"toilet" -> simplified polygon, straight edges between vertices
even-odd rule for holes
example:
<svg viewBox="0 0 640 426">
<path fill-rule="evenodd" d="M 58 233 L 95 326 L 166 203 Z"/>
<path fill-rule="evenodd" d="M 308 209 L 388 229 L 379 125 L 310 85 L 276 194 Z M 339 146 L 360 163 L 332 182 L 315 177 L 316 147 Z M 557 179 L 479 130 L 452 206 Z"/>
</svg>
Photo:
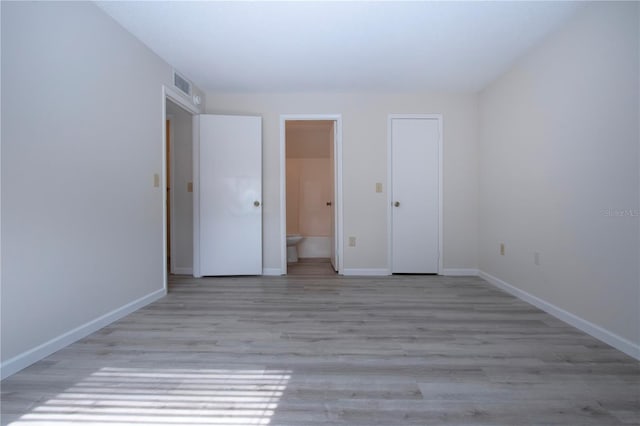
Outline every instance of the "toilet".
<svg viewBox="0 0 640 426">
<path fill-rule="evenodd" d="M 296 234 L 287 235 L 286 239 L 287 249 L 287 263 L 293 263 L 298 262 L 297 244 L 304 238 L 300 235 Z"/>
</svg>

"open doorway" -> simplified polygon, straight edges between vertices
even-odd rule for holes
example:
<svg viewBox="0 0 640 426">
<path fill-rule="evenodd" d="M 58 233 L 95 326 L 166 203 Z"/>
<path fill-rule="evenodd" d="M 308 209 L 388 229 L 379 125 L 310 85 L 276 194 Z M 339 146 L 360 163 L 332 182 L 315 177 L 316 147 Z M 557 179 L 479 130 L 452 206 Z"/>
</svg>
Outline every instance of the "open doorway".
<svg viewBox="0 0 640 426">
<path fill-rule="evenodd" d="M 340 165 L 341 141 L 341 119 L 339 115 L 327 116 L 296 115 L 281 117 L 281 193 L 282 273 L 296 275 L 334 275 L 341 270 L 341 169 Z"/>
<path fill-rule="evenodd" d="M 193 244 L 193 164 L 192 146 L 193 134 L 192 115 L 170 100 L 166 100 L 166 122 L 167 130 L 166 163 L 165 174 L 166 178 L 167 210 L 167 261 L 169 273 L 192 275 Z"/>
<path fill-rule="evenodd" d="M 193 224 L 192 204 L 190 200 L 192 188 L 192 156 L 191 152 L 192 142 L 192 116 L 199 113 L 197 108 L 172 88 L 163 85 L 162 108 L 162 178 L 159 186 L 163 189 L 163 265 L 165 290 L 168 288 L 168 274 L 192 274 L 192 244 L 190 240 L 193 234 L 192 229 Z"/>
</svg>

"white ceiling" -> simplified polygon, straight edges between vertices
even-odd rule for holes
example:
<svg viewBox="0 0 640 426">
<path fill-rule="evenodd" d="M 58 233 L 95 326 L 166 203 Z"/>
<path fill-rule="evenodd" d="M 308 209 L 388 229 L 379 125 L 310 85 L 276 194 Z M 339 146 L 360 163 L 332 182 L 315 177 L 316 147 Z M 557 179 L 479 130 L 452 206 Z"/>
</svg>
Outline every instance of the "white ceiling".
<svg viewBox="0 0 640 426">
<path fill-rule="evenodd" d="M 100 1 L 99 6 L 154 51 L 204 90 L 230 92 L 361 91 L 478 91 L 498 77 L 518 58 L 548 34 L 556 29 L 582 6 L 579 2 L 314 2 L 190 2 L 132 1 L 118 2 Z"/>
</svg>

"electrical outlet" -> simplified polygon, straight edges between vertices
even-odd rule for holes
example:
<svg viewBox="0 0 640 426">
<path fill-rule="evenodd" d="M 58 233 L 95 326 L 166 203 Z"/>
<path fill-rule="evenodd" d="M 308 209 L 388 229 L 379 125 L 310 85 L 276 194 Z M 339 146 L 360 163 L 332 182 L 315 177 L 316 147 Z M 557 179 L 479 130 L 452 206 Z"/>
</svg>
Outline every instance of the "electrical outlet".
<svg viewBox="0 0 640 426">
<path fill-rule="evenodd" d="M 540 253 L 538 252 L 534 252 L 534 264 L 538 266 L 540 266 Z"/>
<path fill-rule="evenodd" d="M 349 247 L 355 247 L 356 245 L 356 237 L 352 236 L 349 237 L 349 243 L 348 241 Z"/>
<path fill-rule="evenodd" d="M 500 247 L 499 249 L 500 255 L 504 256 L 505 254 L 505 245 L 504 243 L 500 243 Z"/>
</svg>

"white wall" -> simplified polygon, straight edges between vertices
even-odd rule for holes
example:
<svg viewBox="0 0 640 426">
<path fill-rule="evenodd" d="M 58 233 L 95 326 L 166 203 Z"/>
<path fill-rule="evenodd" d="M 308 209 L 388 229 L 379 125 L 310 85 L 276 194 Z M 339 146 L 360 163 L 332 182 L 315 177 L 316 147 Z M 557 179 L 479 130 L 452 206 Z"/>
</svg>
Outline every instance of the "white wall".
<svg viewBox="0 0 640 426">
<path fill-rule="evenodd" d="M 1 318 L 3 374 L 82 334 L 80 327 L 137 300 L 152 296 L 161 296 L 163 291 L 162 219 L 163 189 L 153 187 L 153 175 L 162 173 L 162 84 L 171 84 L 172 69 L 92 3 L 2 2 L 2 314 Z"/>
<path fill-rule="evenodd" d="M 173 186 L 170 191 L 173 195 L 173 251 L 170 256 L 174 267 L 173 272 L 177 274 L 192 274 L 193 258 L 193 193 L 188 191 L 188 184 L 193 182 L 192 171 L 193 167 L 192 150 L 192 115 L 168 101 L 167 113 L 171 114 L 172 144 L 173 151 L 170 155 L 172 159 L 172 174 Z"/>
<path fill-rule="evenodd" d="M 356 247 L 345 247 L 344 268 L 369 269 L 387 268 L 387 188 L 381 193 L 375 193 L 375 182 L 387 183 L 387 118 L 389 113 L 443 113 L 444 120 L 444 268 L 477 268 L 477 96 L 472 94 L 365 94 L 357 93 L 239 94 L 207 93 L 207 113 L 256 114 L 263 116 L 263 130 L 264 268 L 280 268 L 280 245 L 279 118 L 281 114 L 342 114 L 343 132 L 344 237 L 355 236 L 358 242 Z"/>
<path fill-rule="evenodd" d="M 587 6 L 558 33 L 549 38 L 481 94 L 480 193 L 480 268 L 488 274 L 637 345 L 640 341 L 639 216 L 639 45 L 639 16 L 637 3 L 596 3 Z M 499 256 L 498 242 L 506 243 L 506 256 Z M 534 251 L 540 252 L 540 266 L 534 265 Z M 612 216 L 616 211 L 629 213 L 633 216 Z"/>
</svg>

